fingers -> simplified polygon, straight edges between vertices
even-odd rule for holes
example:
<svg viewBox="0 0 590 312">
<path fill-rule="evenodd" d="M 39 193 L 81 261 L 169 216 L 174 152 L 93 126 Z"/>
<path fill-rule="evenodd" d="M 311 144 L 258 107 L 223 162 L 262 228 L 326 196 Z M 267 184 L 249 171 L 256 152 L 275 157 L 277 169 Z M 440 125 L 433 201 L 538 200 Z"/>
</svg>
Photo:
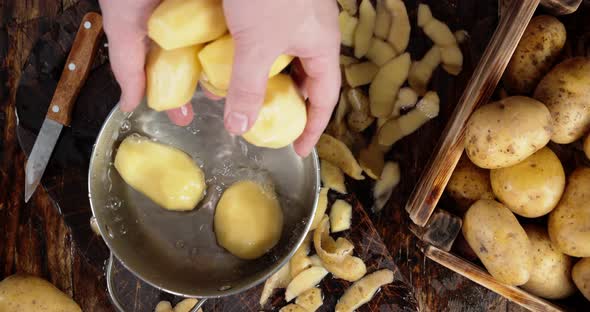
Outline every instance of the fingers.
<svg viewBox="0 0 590 312">
<path fill-rule="evenodd" d="M 146 24 L 150 14 L 160 0 L 140 0 L 134 1 L 100 0 L 104 23 L 104 30 L 108 38 L 110 63 L 115 77 L 121 88 L 120 108 L 125 111 L 131 111 L 139 104 L 143 97 L 145 88 L 144 63 L 148 46 Z"/>
<path fill-rule="evenodd" d="M 233 62 L 232 73 L 228 93 L 226 98 L 224 118 L 226 128 L 231 134 L 240 135 L 247 131 L 255 122 L 264 99 L 269 71 L 274 58 L 266 53 L 261 53 L 260 49 L 252 48 L 245 45 L 241 46 L 236 37 L 236 49 Z"/>
<path fill-rule="evenodd" d="M 306 58 L 301 60 L 303 67 L 308 77 L 306 84 L 310 104 L 308 108 L 307 123 L 304 131 L 300 137 L 295 141 L 294 146 L 295 150 L 300 156 L 305 157 L 311 152 L 327 125 L 338 99 L 341 81 L 341 75 L 339 70 L 338 57 L 333 55 L 327 55 L 311 58 Z"/>
<path fill-rule="evenodd" d="M 193 120 L 194 114 L 192 106 L 189 102 L 183 106 L 179 108 L 173 109 L 166 111 L 169 118 L 173 123 L 179 126 L 187 126 Z"/>
</svg>

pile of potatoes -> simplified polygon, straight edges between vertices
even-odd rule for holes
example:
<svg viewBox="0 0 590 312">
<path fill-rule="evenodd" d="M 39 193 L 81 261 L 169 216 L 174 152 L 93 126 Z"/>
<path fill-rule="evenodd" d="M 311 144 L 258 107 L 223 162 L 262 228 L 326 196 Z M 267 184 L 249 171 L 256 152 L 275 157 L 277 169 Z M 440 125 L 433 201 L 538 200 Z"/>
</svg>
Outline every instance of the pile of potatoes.
<svg viewBox="0 0 590 312">
<path fill-rule="evenodd" d="M 148 21 L 148 35 L 153 41 L 145 63 L 147 105 L 158 112 L 181 107 L 190 101 L 199 83 L 210 92 L 221 97 L 226 96 L 229 86 L 235 49 L 233 38 L 228 32 L 222 8 L 222 0 L 168 0 L 161 3 L 154 11 Z M 281 73 L 293 60 L 293 56 L 281 55 L 274 62 L 270 71 L 265 99 L 258 118 L 251 129 L 243 135 L 244 139 L 254 145 L 270 148 L 281 148 L 290 144 L 301 135 L 307 121 L 307 116 L 305 102 L 290 76 Z"/>
<path fill-rule="evenodd" d="M 575 293 L 577 288 L 590 301 L 590 167 L 580 166 L 567 175 L 560 160 L 550 146 L 561 144 L 575 144 L 583 139 L 586 154 L 590 156 L 588 133 L 590 129 L 590 59 L 586 57 L 573 57 L 558 61 L 567 36 L 564 25 L 556 18 L 549 16 L 536 16 L 529 24 L 507 68 L 503 82 L 510 95 L 478 108 L 469 119 L 465 132 L 465 153 L 447 185 L 447 193 L 453 198 L 464 215 L 462 232 L 466 241 L 491 275 L 502 283 L 519 286 L 531 293 L 544 298 L 557 299 L 565 298 Z"/>
</svg>

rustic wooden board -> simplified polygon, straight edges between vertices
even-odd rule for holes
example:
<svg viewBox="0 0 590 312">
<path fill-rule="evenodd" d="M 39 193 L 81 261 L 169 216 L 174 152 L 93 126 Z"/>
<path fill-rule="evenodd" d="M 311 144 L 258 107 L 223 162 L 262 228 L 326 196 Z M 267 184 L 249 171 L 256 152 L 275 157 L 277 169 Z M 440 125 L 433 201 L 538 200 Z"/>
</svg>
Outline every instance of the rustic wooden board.
<svg viewBox="0 0 590 312">
<path fill-rule="evenodd" d="M 18 146 L 16 134 L 16 91 L 33 47 L 39 38 L 49 31 L 55 32 L 57 20 L 70 13 L 80 18 L 85 11 L 97 9 L 96 1 L 60 0 L 28 1 L 0 0 L 0 81 L 7 82 L 0 85 L 0 189 L 9 191 L 0 193 L 0 279 L 17 271 L 32 272 L 47 279 L 73 297 L 85 311 L 113 311 L 106 296 L 102 265 L 87 247 L 98 242 L 92 235 L 79 235 L 88 230 L 86 215 L 77 214 L 82 226 L 76 230 L 67 227 L 58 212 L 60 201 L 53 201 L 43 189 L 38 190 L 30 203 L 25 205 L 22 200 L 24 189 L 24 154 Z M 435 80 L 449 99 L 439 119 L 397 145 L 396 150 L 391 156 L 401 162 L 403 173 L 402 183 L 396 192 L 390 206 L 379 215 L 370 214 L 401 272 L 414 286 L 419 309 L 423 311 L 521 311 L 519 307 L 424 258 L 417 247 L 415 239 L 409 231 L 403 205 L 430 153 L 429 147 L 436 141 L 451 107 L 469 76 L 464 73 L 454 82 L 443 73 L 436 72 Z M 496 22 L 496 1 L 447 0 L 443 1 L 425 1 L 432 6 L 435 16 L 452 21 L 453 29 L 466 28 L 473 37 L 463 49 L 470 56 L 466 61 L 472 65 L 477 59 L 477 52 L 482 50 Z M 115 84 L 105 85 L 97 84 L 90 94 L 90 101 L 106 102 L 117 98 L 118 90 Z M 53 182 L 55 192 L 60 190 L 63 198 L 86 200 L 72 193 L 70 186 L 77 186 L 79 182 L 62 177 L 60 181 Z M 65 59 L 65 52 L 60 56 L 47 53 L 39 62 L 57 62 L 54 57 Z M 413 12 L 411 19 L 415 18 L 416 1 L 406 1 Z M 134 283 L 127 286 L 142 289 L 142 283 Z M 111 75 L 106 65 L 101 75 Z M 360 200 L 366 205 L 371 200 L 368 196 Z M 70 24 L 69 29 L 77 28 L 77 21 Z M 28 144 L 25 133 L 22 145 Z M 72 168 L 61 171 L 69 175 Z M 106 113 L 102 111 L 91 111 L 96 114 Z M 359 188 L 368 193 L 365 185 Z M 28 141 L 35 131 L 33 126 Z M 46 69 L 41 75 L 50 75 Z M 95 106 L 84 109 L 101 109 Z M 74 212 L 67 220 L 76 217 Z M 75 12 L 65 11 L 71 7 Z M 30 88 L 27 92 L 38 92 Z M 414 58 L 422 55 L 413 53 Z"/>
<path fill-rule="evenodd" d="M 106 50 L 102 44 L 87 83 L 81 91 L 73 113 L 72 126 L 63 130 L 42 180 L 43 186 L 54 201 L 71 232 L 74 241 L 79 247 L 84 257 L 100 271 L 103 263 L 108 258 L 108 251 L 101 239 L 91 232 L 89 225 L 91 211 L 87 196 L 87 178 L 88 164 L 93 144 L 102 123 L 118 99 L 120 92 L 107 63 Z M 74 36 L 79 19 L 84 12 L 80 10 L 70 10 L 59 18 L 51 31 L 42 36 L 32 51 L 21 78 L 16 98 L 16 105 L 19 118 L 18 136 L 25 152 L 29 153 L 48 106 Z M 396 281 L 383 289 L 375 300 L 360 311 L 389 310 L 417 311 L 417 304 L 410 286 L 396 267 L 391 256 L 361 205 L 353 197 L 349 197 L 355 204 L 354 229 L 349 232 L 349 237 L 356 247 L 356 254 L 367 261 L 369 272 L 377 269 L 388 268 L 395 271 Z M 127 311 L 146 311 L 151 309 L 162 299 L 178 300 L 144 283 L 127 271 L 121 264 L 116 262 L 114 275 L 116 294 Z M 261 285 L 241 295 L 210 301 L 206 304 L 207 310 L 224 311 L 257 311 Z M 351 283 L 329 278 L 322 283 L 325 297 L 324 312 L 333 310 L 337 300 Z M 265 308 L 276 311 L 284 302 L 275 301 L 275 305 Z"/>
</svg>

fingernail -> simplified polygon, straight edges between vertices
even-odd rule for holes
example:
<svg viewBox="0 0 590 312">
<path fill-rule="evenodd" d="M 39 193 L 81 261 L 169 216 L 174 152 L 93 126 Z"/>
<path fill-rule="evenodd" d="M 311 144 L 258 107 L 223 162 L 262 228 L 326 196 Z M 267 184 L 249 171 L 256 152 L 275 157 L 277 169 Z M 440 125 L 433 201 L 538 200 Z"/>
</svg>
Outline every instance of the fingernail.
<svg viewBox="0 0 590 312">
<path fill-rule="evenodd" d="M 226 125 L 231 133 L 238 134 L 238 135 L 242 134 L 247 131 L 248 123 L 248 117 L 245 115 L 241 113 L 236 112 L 233 112 L 229 113 L 226 119 Z"/>
<path fill-rule="evenodd" d="M 181 114 L 184 116 L 188 116 L 188 110 L 186 106 L 187 105 L 183 106 L 180 109 Z"/>
</svg>

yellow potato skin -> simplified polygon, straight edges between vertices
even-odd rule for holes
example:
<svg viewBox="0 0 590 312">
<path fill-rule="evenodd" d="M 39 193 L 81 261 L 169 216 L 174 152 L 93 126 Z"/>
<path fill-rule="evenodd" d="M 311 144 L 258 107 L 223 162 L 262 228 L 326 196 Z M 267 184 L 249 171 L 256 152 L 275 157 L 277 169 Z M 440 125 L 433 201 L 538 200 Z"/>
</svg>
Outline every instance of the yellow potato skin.
<svg viewBox="0 0 590 312">
<path fill-rule="evenodd" d="M 575 284 L 580 291 L 586 299 L 590 301 L 590 258 L 583 258 L 576 263 L 573 268 L 572 273 L 572 277 Z"/>
<path fill-rule="evenodd" d="M 157 111 L 163 111 L 183 106 L 190 101 L 196 89 L 202 68 L 197 56 L 203 45 L 198 45 L 190 46 L 173 50 L 165 50 L 154 44 L 148 54 L 145 68 L 146 74 L 146 89 L 147 103 L 149 107 Z"/>
<path fill-rule="evenodd" d="M 244 180 L 232 184 L 222 195 L 217 205 L 214 217 L 214 228 L 218 244 L 237 257 L 244 259 L 256 259 L 263 255 L 276 245 L 280 239 L 283 225 L 283 215 L 280 204 L 273 190 L 268 189 L 253 181 Z"/>
<path fill-rule="evenodd" d="M 249 131 L 243 134 L 243 138 L 250 143 L 259 147 L 274 148 L 281 148 L 289 145 L 297 139 L 302 133 L 307 122 L 307 112 L 305 102 L 303 98 L 300 94 L 294 82 L 289 75 L 283 74 L 279 74 L 269 79 L 265 97 L 263 104 L 256 121 Z"/>
<path fill-rule="evenodd" d="M 206 187 L 204 175 L 201 169 L 197 166 L 189 155 L 173 147 L 152 141 L 147 138 L 136 135 L 131 135 L 124 139 L 118 148 L 114 163 L 116 169 L 126 183 L 149 198 L 154 202 L 164 208 L 170 210 L 185 211 L 194 209 L 204 195 Z"/>
<path fill-rule="evenodd" d="M 479 108 L 474 112 L 468 121 L 465 132 L 465 146 L 466 152 L 472 162 L 481 168 L 494 169 L 515 165 L 528 157 L 546 145 L 549 141 L 552 133 L 551 116 L 547 107 L 537 100 L 528 97 L 518 96 L 504 98 L 499 101 L 490 103 Z"/>
<path fill-rule="evenodd" d="M 211 41 L 223 35 L 227 30 L 222 4 L 222 0 L 167 0 L 162 2 L 153 12 L 148 21 L 147 25 L 148 31 L 148 36 L 166 50 L 170 50 L 207 42 Z"/>
<path fill-rule="evenodd" d="M 590 134 L 588 135 L 587 135 L 584 141 L 583 145 L 583 149 L 587 158 L 590 159 Z"/>
<path fill-rule="evenodd" d="M 576 257 L 590 257 L 590 216 L 590 168 L 581 167 L 575 170 L 570 176 L 564 193 L 558 205 L 549 215 L 548 225 L 549 235 L 553 244 L 565 254 Z"/>
<path fill-rule="evenodd" d="M 560 53 L 565 44 L 567 35 L 565 27 L 557 18 L 547 15 L 540 15 L 532 18 L 525 31 L 506 69 L 504 76 L 504 84 L 511 94 L 527 94 L 531 93 L 546 73 L 550 70 Z"/>
<path fill-rule="evenodd" d="M 471 204 L 480 199 L 494 199 L 492 188 L 490 182 L 490 175 L 489 170 L 483 169 L 476 166 L 463 154 L 447 185 L 446 189 L 451 197 L 455 200 L 459 207 L 463 211 L 467 210 Z"/>
<path fill-rule="evenodd" d="M 542 216 L 550 212 L 558 203 L 565 189 L 565 173 L 562 165 L 560 161 L 553 151 L 545 147 L 519 163 L 509 167 L 491 170 L 490 175 L 491 183 L 493 191 L 500 201 L 515 213 L 523 217 L 534 218 Z"/>
<path fill-rule="evenodd" d="M 235 50 L 235 44 L 232 35 L 228 34 L 205 46 L 199 54 L 199 59 L 203 67 L 203 71 L 201 81 L 206 81 L 216 89 L 222 91 L 228 91 L 231 75 Z M 288 66 L 293 59 L 293 56 L 284 55 L 280 55 L 275 61 L 272 66 L 269 73 L 269 79 L 281 72 L 284 68 Z"/>
<path fill-rule="evenodd" d="M 569 144 L 579 139 L 590 130 L 590 87 L 590 58 L 586 57 L 576 57 L 565 60 L 554 67 L 541 81 L 536 88 L 534 94 L 534 98 L 544 103 L 551 113 L 552 118 L 553 130 L 552 141 L 559 144 Z"/>
<path fill-rule="evenodd" d="M 503 283 L 516 286 L 525 284 L 529 280 L 532 263 L 531 250 L 531 244 L 524 230 L 512 212 L 501 203 L 491 200 L 478 200 L 464 214 L 462 232 L 466 240 L 488 271 L 494 278 Z"/>
<path fill-rule="evenodd" d="M 72 299 L 46 280 L 34 276 L 23 274 L 18 274 L 7 277 L 0 282 L 0 311 L 5 312 L 39 311 L 48 312 L 80 312 L 82 311 L 78 304 L 72 300 Z"/>
<path fill-rule="evenodd" d="M 560 299 L 568 297 L 574 293 L 576 289 L 571 277 L 571 272 L 573 263 L 572 258 L 564 254 L 552 245 L 546 230 L 543 226 L 532 224 L 526 224 L 524 228 L 531 243 L 532 248 L 531 251 L 533 265 L 530 272 L 530 277 L 526 284 L 522 285 L 522 288 L 535 295 L 548 299 Z"/>
</svg>

